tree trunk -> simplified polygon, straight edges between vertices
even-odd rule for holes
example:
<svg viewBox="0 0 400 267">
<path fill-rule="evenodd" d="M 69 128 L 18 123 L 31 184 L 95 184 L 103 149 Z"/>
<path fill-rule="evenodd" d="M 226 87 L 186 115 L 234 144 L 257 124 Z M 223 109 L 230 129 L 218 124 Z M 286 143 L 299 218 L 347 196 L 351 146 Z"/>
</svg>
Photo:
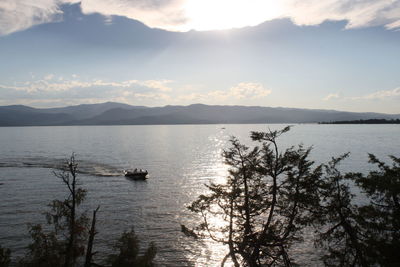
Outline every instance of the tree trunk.
<svg viewBox="0 0 400 267">
<path fill-rule="evenodd" d="M 71 160 L 69 164 L 69 170 L 72 176 L 72 184 L 70 190 L 71 195 L 72 199 L 72 203 L 70 209 L 71 212 L 69 220 L 69 237 L 68 244 L 66 250 L 66 255 L 64 267 L 69 267 L 74 257 L 73 253 L 74 255 L 73 249 L 74 251 L 75 235 L 75 222 L 76 200 L 76 171 L 73 157 L 71 157 Z"/>
<path fill-rule="evenodd" d="M 93 244 L 94 238 L 97 233 L 95 229 L 96 219 L 96 214 L 100 207 L 99 205 L 93 212 L 92 222 L 90 231 L 89 232 L 89 237 L 86 254 L 85 265 L 83 266 L 88 267 L 90 267 L 92 263 L 92 257 L 94 253 L 92 253 Z"/>
</svg>

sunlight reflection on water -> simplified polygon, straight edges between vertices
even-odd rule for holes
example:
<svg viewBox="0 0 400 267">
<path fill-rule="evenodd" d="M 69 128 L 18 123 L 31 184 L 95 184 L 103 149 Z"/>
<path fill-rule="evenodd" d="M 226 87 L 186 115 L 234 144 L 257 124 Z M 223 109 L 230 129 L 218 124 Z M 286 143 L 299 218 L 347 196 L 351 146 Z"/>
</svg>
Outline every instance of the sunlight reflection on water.
<svg viewBox="0 0 400 267">
<path fill-rule="evenodd" d="M 200 195 L 207 192 L 205 185 L 210 182 L 223 183 L 226 179 L 228 167 L 224 163 L 220 152 L 229 146 L 230 135 L 236 135 L 242 142 L 249 144 L 249 131 L 254 130 L 262 131 L 268 128 L 264 125 L 225 125 L 225 129 L 221 129 L 222 125 L 160 125 L 158 126 L 123 126 L 2 128 L 0 132 L 0 237 L 0 243 L 11 248 L 16 256 L 20 256 L 29 241 L 26 226 L 26 222 L 44 222 L 43 214 L 52 198 L 64 198 L 64 189 L 52 174 L 52 164 L 64 160 L 73 150 L 77 155 L 77 159 L 84 171 L 79 175 L 83 185 L 89 192 L 84 208 L 90 210 L 100 204 L 101 208 L 98 218 L 99 232 L 97 239 L 97 249 L 101 252 L 108 253 L 116 237 L 123 231 L 134 225 L 140 239 L 146 244 L 151 241 L 155 241 L 159 249 L 157 260 L 161 266 L 218 266 L 227 252 L 227 248 L 210 240 L 200 243 L 185 236 L 180 232 L 180 224 L 191 226 L 200 219 L 185 208 Z M 298 125 L 278 142 L 283 148 L 303 142 L 306 146 L 315 145 L 311 157 L 318 162 L 323 162 L 348 151 L 352 152 L 350 159 L 342 165 L 345 170 L 363 171 L 368 169 L 367 152 L 376 153 L 380 158 L 390 154 L 398 155 L 400 148 L 400 129 L 397 125 L 363 126 L 352 125 L 344 127 L 337 125 Z M 311 241 L 293 248 L 302 265 L 313 265 L 312 257 L 316 254 Z M 120 175 L 123 169 L 137 167 L 148 169 L 151 177 L 145 182 L 134 182 Z M 286 125 L 270 125 L 271 129 L 280 129 Z M 307 238 L 311 240 L 312 232 L 308 231 Z M 24 162 L 32 166 L 23 166 Z"/>
</svg>

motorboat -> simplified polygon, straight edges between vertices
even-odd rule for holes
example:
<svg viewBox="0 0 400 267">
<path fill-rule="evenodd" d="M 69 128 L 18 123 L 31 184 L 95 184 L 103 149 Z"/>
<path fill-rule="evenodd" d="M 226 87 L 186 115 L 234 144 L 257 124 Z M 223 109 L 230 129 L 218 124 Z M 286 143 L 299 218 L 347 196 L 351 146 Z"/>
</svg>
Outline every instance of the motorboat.
<svg viewBox="0 0 400 267">
<path fill-rule="evenodd" d="M 124 175 L 129 178 L 136 180 L 143 180 L 147 179 L 148 171 L 143 169 L 135 169 L 133 170 L 124 170 Z"/>
</svg>

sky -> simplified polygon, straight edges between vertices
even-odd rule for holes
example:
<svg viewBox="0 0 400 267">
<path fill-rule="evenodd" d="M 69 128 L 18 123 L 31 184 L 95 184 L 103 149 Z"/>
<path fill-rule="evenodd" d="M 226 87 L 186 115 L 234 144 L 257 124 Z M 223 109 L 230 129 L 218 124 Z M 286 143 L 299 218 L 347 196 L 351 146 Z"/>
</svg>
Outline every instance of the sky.
<svg viewBox="0 0 400 267">
<path fill-rule="evenodd" d="M 0 105 L 20 104 L 35 107 L 55 107 L 111 101 L 143 106 L 185 105 L 196 103 L 223 105 L 243 105 L 338 110 L 364 112 L 400 113 L 400 0 L 168 0 L 0 0 Z"/>
</svg>

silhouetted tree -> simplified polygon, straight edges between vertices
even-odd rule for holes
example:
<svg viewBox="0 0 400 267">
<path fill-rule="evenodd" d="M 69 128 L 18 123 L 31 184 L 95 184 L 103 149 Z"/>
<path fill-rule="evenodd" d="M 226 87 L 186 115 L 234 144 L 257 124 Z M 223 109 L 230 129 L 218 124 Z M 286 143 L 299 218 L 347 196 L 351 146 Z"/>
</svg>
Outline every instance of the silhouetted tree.
<svg viewBox="0 0 400 267">
<path fill-rule="evenodd" d="M 400 260 L 400 205 L 400 159 L 392 156 L 392 167 L 379 160 L 373 154 L 369 155 L 369 162 L 377 166 L 377 170 L 372 171 L 365 175 L 358 173 L 350 173 L 342 174 L 338 169 L 338 164 L 349 155 L 346 154 L 338 158 L 333 158 L 331 162 L 324 166 L 324 175 L 318 188 L 321 199 L 319 209 L 315 210 L 314 216 L 318 234 L 316 244 L 327 249 L 322 258 L 326 266 L 400 266 Z M 360 188 L 365 195 L 361 196 L 364 200 L 356 206 L 353 192 L 358 191 Z"/>
<path fill-rule="evenodd" d="M 90 267 L 92 264 L 92 258 L 95 253 L 94 251 L 93 253 L 93 247 L 95 235 L 99 232 L 96 231 L 96 215 L 100 207 L 99 205 L 93 212 L 91 227 L 89 233 L 88 243 L 86 251 L 85 265 L 83 266 L 88 267 Z"/>
<path fill-rule="evenodd" d="M 84 201 L 87 191 L 78 186 L 77 173 L 77 165 L 74 154 L 73 154 L 66 165 L 67 168 L 60 172 L 54 172 L 55 176 L 61 179 L 68 189 L 69 195 L 65 200 L 55 200 L 50 204 L 51 210 L 47 215 L 48 223 L 54 225 L 56 233 L 62 232 L 66 238 L 65 262 L 63 267 L 67 267 L 75 265 L 76 259 L 84 254 L 85 248 L 84 246 L 87 235 L 88 221 L 86 214 L 78 214 L 77 208 Z"/>
<path fill-rule="evenodd" d="M 3 248 L 0 244 L 0 267 L 8 267 L 11 261 L 11 253 L 10 249 L 6 248 Z"/>
<path fill-rule="evenodd" d="M 153 261 L 156 254 L 156 248 L 154 244 L 155 243 L 151 243 L 145 252 L 142 256 L 139 255 L 140 249 L 139 240 L 136 235 L 133 229 L 129 231 L 123 233 L 116 243 L 114 247 L 115 250 L 118 251 L 118 254 L 114 254 L 109 256 L 108 260 L 109 264 L 113 267 L 153 267 L 154 265 Z"/>
<path fill-rule="evenodd" d="M 308 159 L 310 150 L 300 146 L 296 148 L 292 147 L 280 152 L 278 148 L 277 139 L 280 135 L 288 131 L 291 127 L 287 127 L 280 131 L 260 132 L 252 132 L 251 136 L 252 140 L 261 143 L 261 146 L 256 146 L 252 149 L 240 143 L 236 138 L 232 138 L 230 148 L 223 153 L 226 162 L 230 167 L 226 183 L 220 184 L 211 183 L 208 187 L 210 193 L 201 196 L 187 208 L 202 216 L 202 223 L 193 229 L 197 236 L 204 238 L 210 238 L 227 246 L 229 251 L 223 260 L 222 266 L 229 257 L 236 266 L 292 266 L 289 248 L 295 242 L 301 240 L 301 231 L 305 225 L 311 223 L 312 218 L 310 210 L 319 205 L 319 198 L 316 190 L 321 176 L 321 166 L 312 169 L 313 162 Z"/>
<path fill-rule="evenodd" d="M 59 267 L 63 266 L 65 249 L 65 242 L 59 241 L 54 231 L 48 232 L 44 232 L 41 224 L 37 224 L 35 225 L 31 225 L 29 231 L 32 241 L 32 242 L 28 247 L 28 252 L 19 262 L 19 266 L 24 267 Z"/>
<path fill-rule="evenodd" d="M 29 231 L 33 242 L 28 246 L 29 252 L 21 261 L 21 265 L 26 266 L 62 266 L 66 267 L 75 266 L 77 258 L 85 254 L 85 242 L 88 230 L 88 219 L 85 213 L 79 215 L 77 209 L 84 200 L 86 195 L 86 190 L 79 187 L 77 176 L 77 165 L 74 154 L 73 154 L 61 172 L 54 172 L 55 176 L 61 179 L 68 190 L 68 196 L 63 200 L 53 200 L 49 205 L 51 210 L 46 213 L 46 217 L 48 225 L 53 227 L 53 230 L 45 232 L 40 224 L 31 226 Z"/>
<path fill-rule="evenodd" d="M 87 267 L 94 266 L 102 266 L 93 262 L 93 253 L 94 239 L 97 233 L 96 228 L 96 217 L 99 207 L 93 211 L 93 215 L 90 230 L 89 227 L 89 220 L 85 212 L 81 213 L 78 208 L 86 198 L 86 191 L 79 186 L 79 182 L 77 178 L 77 165 L 74 154 L 72 155 L 60 172 L 54 172 L 54 175 L 60 179 L 67 189 L 68 195 L 64 200 L 53 200 L 49 205 L 50 211 L 46 213 L 47 224 L 44 228 L 41 224 L 29 225 L 29 231 L 32 241 L 28 248 L 28 252 L 23 258 L 19 260 L 19 266 L 24 267 L 62 267 L 83 266 Z M 109 257 L 109 261 L 112 266 L 129 267 L 150 267 L 154 266 L 153 260 L 156 254 L 156 247 L 152 242 L 143 255 L 139 256 L 139 242 L 133 230 L 129 232 L 124 232 L 118 241 L 115 247 L 119 253 Z M 0 267 L 7 266 L 10 262 L 10 250 L 4 249 L 0 247 Z M 85 255 L 86 250 L 85 260 L 79 258 Z"/>
<path fill-rule="evenodd" d="M 377 169 L 368 173 L 367 175 L 357 174 L 351 174 L 349 175 L 370 199 L 369 205 L 363 205 L 359 210 L 359 223 L 366 231 L 365 245 L 368 249 L 368 257 L 370 265 L 391 266 L 400 266 L 400 171 L 400 159 L 391 155 L 392 164 L 391 166 L 381 161 L 373 155 L 369 153 L 369 162 L 375 165 Z"/>
<path fill-rule="evenodd" d="M 353 203 L 354 195 L 351 191 L 350 181 L 338 169 L 338 164 L 349 155 L 346 154 L 338 158 L 333 158 L 328 164 L 324 165 L 324 176 L 320 183 L 318 190 L 320 197 L 320 207 L 315 209 L 314 216 L 317 228 L 317 232 L 316 245 L 327 249 L 322 258 L 326 266 L 370 266 L 366 258 L 367 257 L 364 230 L 359 223 L 360 216 L 358 207 Z"/>
</svg>

